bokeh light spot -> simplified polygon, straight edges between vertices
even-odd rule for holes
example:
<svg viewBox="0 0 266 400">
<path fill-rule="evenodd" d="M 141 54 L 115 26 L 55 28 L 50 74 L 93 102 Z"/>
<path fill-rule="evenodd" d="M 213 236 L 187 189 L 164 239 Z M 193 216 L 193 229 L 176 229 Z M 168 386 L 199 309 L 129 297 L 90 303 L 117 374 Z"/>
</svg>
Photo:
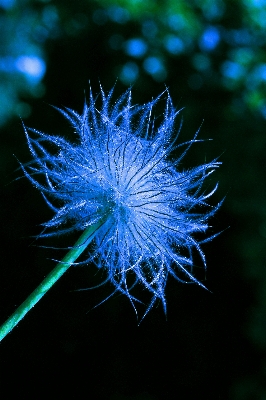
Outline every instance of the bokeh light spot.
<svg viewBox="0 0 266 400">
<path fill-rule="evenodd" d="M 233 79 L 235 80 L 241 78 L 244 74 L 245 72 L 245 68 L 241 65 L 235 62 L 230 61 L 226 61 L 222 64 L 221 68 L 221 72 L 224 77 Z"/>
<path fill-rule="evenodd" d="M 225 5 L 223 1 L 221 0 L 215 0 L 217 1 L 210 0 L 205 3 L 203 7 L 203 12 L 206 19 L 213 20 L 221 17 L 224 13 L 225 9 Z"/>
<path fill-rule="evenodd" d="M 164 44 L 168 52 L 175 55 L 181 53 L 184 49 L 185 46 L 184 45 L 183 41 L 178 37 L 174 35 L 169 35 L 165 37 Z"/>
<path fill-rule="evenodd" d="M 186 26 L 186 23 L 184 18 L 185 17 L 180 14 L 170 14 L 167 21 L 168 22 L 168 26 L 172 29 L 176 31 L 178 31 L 182 29 Z"/>
<path fill-rule="evenodd" d="M 139 68 L 135 62 L 128 62 L 123 66 L 119 77 L 123 83 L 127 85 L 133 83 L 137 78 L 139 74 Z"/>
<path fill-rule="evenodd" d="M 141 57 L 146 53 L 147 49 L 147 45 L 142 39 L 138 38 L 128 40 L 125 44 L 125 52 L 129 55 L 133 57 Z"/>
<path fill-rule="evenodd" d="M 216 48 L 220 41 L 220 34 L 217 28 L 212 26 L 206 29 L 202 35 L 199 42 L 199 45 L 202 50 L 209 51 L 213 50 Z"/>
<path fill-rule="evenodd" d="M 153 76 L 154 79 L 158 81 L 162 81 L 166 78 L 167 74 L 167 73 L 164 66 L 162 62 L 158 57 L 153 56 L 146 58 L 144 61 L 143 66 L 147 73 Z"/>
<path fill-rule="evenodd" d="M 108 15 L 111 20 L 117 23 L 123 24 L 127 22 L 130 18 L 130 16 L 129 12 L 125 9 L 121 7 L 116 6 L 112 6 L 107 9 L 107 11 Z"/>
<path fill-rule="evenodd" d="M 42 79 L 45 73 L 46 69 L 46 65 L 44 61 L 40 58 L 36 56 L 20 56 L 16 59 L 15 64 L 16 70 L 26 75 L 29 79 L 34 81 L 34 82 L 38 81 Z"/>
<path fill-rule="evenodd" d="M 9 9 L 13 7 L 16 3 L 16 0 L 0 0 L 0 7 L 4 9 Z"/>
</svg>

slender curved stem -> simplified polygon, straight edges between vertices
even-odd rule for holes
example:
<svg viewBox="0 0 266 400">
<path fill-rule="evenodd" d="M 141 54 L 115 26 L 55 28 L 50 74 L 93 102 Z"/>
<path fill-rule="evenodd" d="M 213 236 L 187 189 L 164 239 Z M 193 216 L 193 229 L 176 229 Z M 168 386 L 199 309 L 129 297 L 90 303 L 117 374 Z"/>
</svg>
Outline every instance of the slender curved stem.
<svg viewBox="0 0 266 400">
<path fill-rule="evenodd" d="M 96 232 L 104 222 L 102 220 L 97 223 L 87 228 L 80 237 L 71 249 L 66 255 L 46 277 L 42 282 L 29 296 L 16 310 L 7 320 L 0 328 L 0 341 L 13 329 L 28 312 L 44 295 L 57 281 L 66 271 L 77 259 L 87 247 L 94 237 Z"/>
</svg>

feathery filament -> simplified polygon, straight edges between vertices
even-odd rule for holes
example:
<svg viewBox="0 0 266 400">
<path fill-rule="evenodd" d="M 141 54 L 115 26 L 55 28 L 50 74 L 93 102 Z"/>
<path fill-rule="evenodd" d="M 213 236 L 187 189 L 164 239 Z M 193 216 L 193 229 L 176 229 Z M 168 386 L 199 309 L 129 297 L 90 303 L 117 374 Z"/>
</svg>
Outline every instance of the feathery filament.
<svg viewBox="0 0 266 400">
<path fill-rule="evenodd" d="M 150 292 L 151 300 L 144 315 L 151 309 L 157 299 L 161 301 L 166 312 L 165 288 L 169 274 L 180 281 L 193 282 L 205 287 L 192 274 L 194 249 L 199 253 L 204 267 L 206 267 L 205 257 L 194 235 L 206 232 L 208 225 L 208 220 L 216 211 L 219 206 L 213 207 L 207 205 L 208 199 L 217 188 L 206 194 L 202 189 L 203 181 L 221 164 L 216 160 L 185 171 L 178 170 L 180 161 L 196 138 L 187 143 L 187 147 L 175 161 L 168 160 L 171 152 L 181 146 L 176 144 L 177 136 L 173 139 L 176 117 L 178 113 L 174 108 L 168 93 L 162 122 L 156 127 L 152 116 L 154 108 L 160 97 L 142 106 L 131 106 L 131 91 L 127 92 L 112 105 L 113 89 L 106 96 L 101 88 L 102 107 L 98 110 L 95 100 L 91 92 L 89 104 L 85 106 L 82 116 L 69 109 L 59 110 L 70 122 L 78 136 L 79 144 L 73 144 L 58 136 L 52 136 L 30 128 L 35 138 L 31 137 L 26 130 L 27 139 L 34 161 L 22 167 L 26 176 L 42 193 L 48 204 L 55 212 L 54 217 L 44 225 L 43 237 L 79 230 L 83 231 L 102 220 L 106 221 L 96 231 L 93 251 L 86 261 L 94 261 L 99 268 L 104 268 L 107 272 L 109 281 L 114 285 L 115 290 L 123 293 L 128 297 L 133 305 L 138 301 L 132 293 L 132 287 L 140 284 Z M 56 152 L 48 151 L 46 144 L 54 145 Z M 39 175 L 45 176 L 46 182 L 40 184 Z M 209 207 L 209 212 L 202 211 Z"/>
</svg>

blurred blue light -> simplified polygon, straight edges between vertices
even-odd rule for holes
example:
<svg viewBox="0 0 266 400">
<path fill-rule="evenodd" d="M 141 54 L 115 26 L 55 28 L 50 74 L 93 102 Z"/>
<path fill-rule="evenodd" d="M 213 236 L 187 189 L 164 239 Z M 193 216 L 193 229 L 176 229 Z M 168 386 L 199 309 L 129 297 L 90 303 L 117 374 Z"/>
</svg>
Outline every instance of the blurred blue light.
<svg viewBox="0 0 266 400">
<path fill-rule="evenodd" d="M 184 17 L 180 14 L 170 14 L 167 21 L 168 22 L 168 26 L 173 29 L 173 30 L 178 31 L 182 29 L 186 26 L 186 22 Z"/>
<path fill-rule="evenodd" d="M 210 20 L 212 19 L 216 19 L 220 17 L 224 14 L 226 6 L 222 0 L 218 0 L 211 2 L 207 2 L 203 7 L 203 13 L 206 18 Z"/>
<path fill-rule="evenodd" d="M 231 46 L 232 44 L 232 43 L 243 46 L 244 45 L 249 45 L 247 46 L 254 44 L 254 38 L 251 34 L 247 29 L 235 29 L 227 32 L 229 33 L 228 37 L 228 41 Z"/>
<path fill-rule="evenodd" d="M 44 23 L 47 27 L 51 29 L 55 29 L 57 26 L 59 18 L 57 9 L 55 6 L 49 5 L 44 8 L 42 14 L 42 19 Z"/>
<path fill-rule="evenodd" d="M 139 69 L 136 63 L 132 62 L 127 62 L 123 67 L 120 74 L 120 79 L 126 84 L 130 84 L 134 82 L 137 78 L 139 74 Z"/>
<path fill-rule="evenodd" d="M 0 57 L 0 71 L 3 72 L 10 73 L 14 71 L 15 69 L 14 62 L 14 58 L 10 56 L 5 56 L 7 57 Z"/>
<path fill-rule="evenodd" d="M 147 49 L 147 45 L 143 40 L 139 38 L 135 38 L 135 39 L 128 40 L 125 44 L 125 50 L 128 55 L 135 57 L 141 57 L 146 53 Z"/>
<path fill-rule="evenodd" d="M 17 0 L 0 0 L 0 7 L 1 7 L 5 9 L 9 9 L 13 7 L 15 5 L 16 1 Z"/>
<path fill-rule="evenodd" d="M 180 54 L 184 49 L 184 44 L 182 40 L 178 37 L 173 35 L 169 35 L 167 36 L 166 37 L 164 42 L 165 46 L 165 47 L 168 51 L 169 52 L 176 55 L 176 54 Z"/>
<path fill-rule="evenodd" d="M 147 73 L 148 73 L 153 76 L 153 78 L 159 81 L 161 81 L 165 79 L 167 74 L 163 64 L 161 60 L 159 58 L 153 56 L 146 58 L 144 61 L 143 66 Z"/>
<path fill-rule="evenodd" d="M 162 66 L 162 64 L 160 60 L 156 57 L 148 57 L 144 62 L 144 68 L 148 73 L 153 74 L 157 73 L 161 70 Z"/>
<path fill-rule="evenodd" d="M 118 23 L 122 24 L 126 23 L 130 19 L 130 15 L 128 11 L 125 9 L 121 7 L 117 6 L 112 6 L 107 9 L 107 11 L 108 15 L 111 20 Z"/>
<path fill-rule="evenodd" d="M 261 107 L 260 110 L 261 113 L 264 118 L 266 119 L 266 105 L 265 105 Z"/>
<path fill-rule="evenodd" d="M 16 58 L 15 63 L 15 68 L 20 72 L 26 75 L 28 79 L 33 80 L 34 82 L 38 81 L 42 79 L 46 71 L 46 65 L 43 59 L 40 58 L 36 56 L 27 56 L 23 55 L 25 56 L 20 56 Z"/>
<path fill-rule="evenodd" d="M 234 79 L 238 79 L 244 76 L 245 72 L 245 68 L 241 65 L 235 62 L 230 61 L 226 61 L 222 64 L 221 69 L 222 75 L 228 78 Z"/>
<path fill-rule="evenodd" d="M 266 0 L 251 0 L 253 6 L 259 8 L 264 7 L 266 4 Z"/>
<path fill-rule="evenodd" d="M 256 16 L 256 22 L 258 22 L 259 23 L 261 27 L 265 28 L 266 26 L 266 13 L 265 4 L 263 7 L 262 6 Z"/>
<path fill-rule="evenodd" d="M 266 64 L 262 64 L 260 65 L 255 69 L 254 74 L 259 78 L 264 81 L 266 81 Z"/>
<path fill-rule="evenodd" d="M 220 41 L 220 34 L 217 28 L 213 27 L 208 27 L 201 36 L 199 44 L 202 50 L 209 51 L 213 50 L 216 48 Z"/>
<path fill-rule="evenodd" d="M 254 90 L 257 86 L 266 81 L 266 64 L 261 64 L 257 66 L 248 74 L 246 84 L 249 90 Z"/>
</svg>

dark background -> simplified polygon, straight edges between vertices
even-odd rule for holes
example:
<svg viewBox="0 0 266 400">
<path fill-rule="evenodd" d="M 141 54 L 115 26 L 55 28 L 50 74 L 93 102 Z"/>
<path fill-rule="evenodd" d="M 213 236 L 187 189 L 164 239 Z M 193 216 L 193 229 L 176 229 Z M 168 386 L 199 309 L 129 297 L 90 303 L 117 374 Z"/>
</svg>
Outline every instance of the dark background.
<svg viewBox="0 0 266 400">
<path fill-rule="evenodd" d="M 56 398 L 66 391 L 68 398 L 85 398 L 119 400 L 193 399 L 201 397 L 209 399 L 266 399 L 266 265 L 265 151 L 266 147 L 266 3 L 262 1 L 196 0 L 192 1 L 68 0 L 0 0 L 0 98 L 1 152 L 0 156 L 1 224 L 0 315 L 3 322 L 54 267 L 53 259 L 63 256 L 64 252 L 38 246 L 64 246 L 71 238 L 42 241 L 33 238 L 41 232 L 40 224 L 52 216 L 38 191 L 25 179 L 18 179 L 22 174 L 17 159 L 24 163 L 31 159 L 24 135 L 20 116 L 27 125 L 43 131 L 71 137 L 69 125 L 50 105 L 71 107 L 80 113 L 91 86 L 95 94 L 99 92 L 99 81 L 108 92 L 116 82 L 115 96 L 119 96 L 132 83 L 133 103 L 141 104 L 155 97 L 168 87 L 176 108 L 183 108 L 184 123 L 179 141 L 191 140 L 203 121 L 200 139 L 214 139 L 192 147 L 182 166 L 191 167 L 220 156 L 223 165 L 215 175 L 220 187 L 210 201 L 215 204 L 226 195 L 225 202 L 212 221 L 213 231 L 224 232 L 214 240 L 203 246 L 208 266 L 205 284 L 210 292 L 194 285 L 183 285 L 170 279 L 167 286 L 167 317 L 163 312 L 161 305 L 155 306 L 140 325 L 128 300 L 122 296 L 115 296 L 94 309 L 112 291 L 109 285 L 95 290 L 79 291 L 75 289 L 91 286 L 95 272 L 92 266 L 70 269 L 40 302 L 0 344 L 0 388 L 9 387 L 8 398 L 39 398 L 35 388 Z"/>
</svg>

